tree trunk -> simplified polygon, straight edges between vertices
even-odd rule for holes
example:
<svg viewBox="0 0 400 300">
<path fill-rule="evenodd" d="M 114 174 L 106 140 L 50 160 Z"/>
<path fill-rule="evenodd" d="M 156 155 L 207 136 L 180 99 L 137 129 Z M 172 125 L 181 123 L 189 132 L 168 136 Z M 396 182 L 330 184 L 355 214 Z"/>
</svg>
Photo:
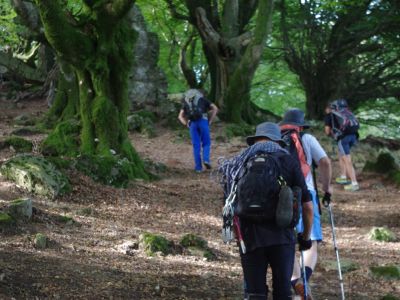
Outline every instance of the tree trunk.
<svg viewBox="0 0 400 300">
<path fill-rule="evenodd" d="M 67 143 L 72 147 L 77 145 L 81 154 L 111 157 L 115 155 L 128 159 L 132 164 L 131 174 L 135 177 L 146 177 L 142 163 L 129 141 L 127 131 L 128 96 L 127 87 L 128 74 L 131 66 L 133 55 L 132 51 L 135 38 L 134 32 L 130 27 L 127 14 L 134 1 L 124 0 L 102 3 L 103 1 L 86 1 L 91 17 L 82 31 L 73 25 L 75 21 L 67 17 L 58 1 L 50 0 L 36 0 L 45 30 L 47 39 L 58 55 L 65 62 L 73 77 L 71 83 L 61 79 L 60 84 L 74 84 L 75 77 L 78 84 L 79 101 L 61 94 L 57 97 L 68 99 L 60 116 L 59 123 L 55 128 L 55 134 L 59 125 L 65 125 L 61 121 L 67 117 L 75 115 L 75 109 L 80 122 L 79 133 L 80 139 L 78 143 Z M 51 134 L 46 142 L 54 147 L 60 155 L 66 151 L 60 140 Z M 63 102 L 60 98 L 56 105 L 61 107 Z M 74 149 L 69 149 L 66 153 L 74 153 Z"/>
<path fill-rule="evenodd" d="M 273 0 L 267 0 L 259 1 L 258 11 L 255 29 L 253 33 L 242 31 L 239 25 L 239 5 L 237 1 L 233 0 L 225 2 L 224 12 L 222 20 L 222 28 L 221 32 L 217 31 L 208 20 L 204 9 L 197 7 L 197 26 L 202 36 L 204 42 L 209 50 L 209 56 L 206 55 L 208 61 L 214 62 L 215 69 L 210 69 L 210 73 L 214 78 L 214 87 L 214 100 L 218 106 L 222 107 L 224 118 L 228 121 L 239 123 L 244 121 L 253 123 L 256 108 L 250 102 L 250 95 L 251 83 L 255 72 L 259 64 L 266 40 L 271 28 L 271 22 L 273 7 Z"/>
</svg>

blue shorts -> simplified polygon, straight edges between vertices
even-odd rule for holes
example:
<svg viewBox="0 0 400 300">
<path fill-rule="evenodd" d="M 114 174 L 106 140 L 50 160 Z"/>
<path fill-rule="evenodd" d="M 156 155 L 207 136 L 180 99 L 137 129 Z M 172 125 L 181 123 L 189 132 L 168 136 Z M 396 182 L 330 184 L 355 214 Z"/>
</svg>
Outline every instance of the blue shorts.
<svg viewBox="0 0 400 300">
<path fill-rule="evenodd" d="M 310 237 L 312 241 L 322 241 L 323 236 L 322 233 L 320 216 L 317 196 L 315 191 L 309 191 L 313 204 L 313 223 Z M 296 229 L 298 233 L 303 232 L 303 225 L 302 214 L 300 213 L 299 222 L 296 227 Z M 301 206 L 300 208 L 300 212 L 301 212 Z"/>
<path fill-rule="evenodd" d="M 356 134 L 348 134 L 350 135 L 345 135 L 343 138 L 338 141 L 339 154 L 342 155 L 349 155 L 351 147 L 355 145 L 357 143 L 357 139 Z"/>
</svg>

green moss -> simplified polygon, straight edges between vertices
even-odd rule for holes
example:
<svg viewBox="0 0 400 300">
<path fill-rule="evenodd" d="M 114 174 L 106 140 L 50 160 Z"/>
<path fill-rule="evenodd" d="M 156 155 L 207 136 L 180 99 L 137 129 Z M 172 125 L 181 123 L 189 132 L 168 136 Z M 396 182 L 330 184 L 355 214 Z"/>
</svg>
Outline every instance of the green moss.
<svg viewBox="0 0 400 300">
<path fill-rule="evenodd" d="M 13 218 L 8 214 L 6 213 L 0 212 L 0 228 L 8 227 L 14 224 L 15 222 Z"/>
<path fill-rule="evenodd" d="M 230 124 L 226 126 L 225 131 L 227 138 L 229 139 L 237 136 L 244 137 L 255 134 L 254 133 L 254 127 L 245 123 L 242 123 L 238 124 Z"/>
<path fill-rule="evenodd" d="M 184 247 L 188 248 L 189 247 L 196 247 L 204 249 L 208 248 L 207 247 L 207 241 L 200 237 L 196 235 L 192 234 L 187 234 L 183 236 L 180 242 L 180 244 Z"/>
<path fill-rule="evenodd" d="M 162 236 L 149 233 L 148 234 L 147 232 L 140 235 L 139 240 L 143 248 L 147 255 L 152 256 L 157 252 L 161 252 L 164 256 L 172 252 L 172 247 L 173 243 Z"/>
<path fill-rule="evenodd" d="M 51 199 L 60 194 L 63 194 L 70 191 L 71 188 L 67 178 L 52 164 L 44 158 L 28 154 L 22 154 L 14 157 L 5 162 L 0 168 L 0 173 L 6 178 L 15 182 L 15 183 L 28 191 L 51 198 Z"/>
<path fill-rule="evenodd" d="M 35 120 L 27 115 L 22 114 L 14 118 L 14 121 L 16 125 L 23 126 L 28 126 L 33 125 L 35 124 Z"/>
<path fill-rule="evenodd" d="M 5 140 L 5 144 L 8 146 L 12 146 L 17 152 L 31 152 L 33 147 L 32 142 L 20 137 L 15 136 L 11 136 Z"/>
<path fill-rule="evenodd" d="M 37 233 L 35 236 L 34 240 L 34 244 L 36 248 L 41 249 L 45 249 L 47 246 L 47 236 L 41 233 Z"/>
<path fill-rule="evenodd" d="M 84 208 L 80 209 L 75 213 L 81 216 L 90 216 L 95 214 L 95 210 L 89 207 Z"/>
<path fill-rule="evenodd" d="M 399 280 L 400 278 L 400 266 L 390 265 L 388 266 L 374 266 L 370 267 L 370 269 L 373 275 L 377 277 L 380 277 L 391 280 L 391 279 L 395 280 Z"/>
<path fill-rule="evenodd" d="M 373 228 L 372 228 L 369 234 L 369 238 L 373 240 L 385 242 L 392 242 L 396 241 L 396 237 L 395 234 L 386 227 L 375 227 Z"/>
<path fill-rule="evenodd" d="M 60 215 L 56 217 L 57 222 L 62 223 L 68 224 L 72 224 L 76 222 L 75 221 L 72 217 L 64 215 Z"/>
<path fill-rule="evenodd" d="M 129 181 L 136 178 L 142 178 L 136 171 L 137 166 L 126 158 L 121 158 L 121 156 L 109 156 L 87 155 L 83 155 L 76 159 L 75 168 L 91 178 L 96 181 L 107 185 L 111 185 L 117 187 L 126 187 Z M 149 178 L 146 174 L 145 179 Z"/>
<path fill-rule="evenodd" d="M 48 156 L 50 157 L 46 157 L 46 161 L 47 160 L 53 164 L 59 169 L 66 169 L 70 168 L 70 167 L 73 163 L 73 161 L 69 159 L 55 156 Z"/>
<path fill-rule="evenodd" d="M 63 155 L 72 157 L 76 156 L 79 152 L 79 143 L 80 123 L 74 119 L 71 119 L 58 123 L 53 131 L 49 135 L 46 139 L 41 146 L 43 154 L 50 156 L 58 156 Z"/>
<path fill-rule="evenodd" d="M 389 294 L 388 294 L 384 296 L 380 299 L 383 300 L 400 300 L 400 298 L 396 296 Z"/>
</svg>

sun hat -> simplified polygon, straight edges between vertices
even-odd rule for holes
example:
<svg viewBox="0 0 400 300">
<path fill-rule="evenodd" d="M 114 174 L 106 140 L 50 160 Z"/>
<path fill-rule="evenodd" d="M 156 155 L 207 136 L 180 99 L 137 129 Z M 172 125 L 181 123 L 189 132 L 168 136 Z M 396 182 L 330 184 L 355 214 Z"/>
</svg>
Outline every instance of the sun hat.
<svg viewBox="0 0 400 300">
<path fill-rule="evenodd" d="M 281 137 L 281 134 L 279 126 L 275 123 L 269 122 L 265 122 L 260 124 L 256 127 L 256 131 L 254 136 L 248 136 L 246 139 L 248 145 L 250 146 L 254 144 L 256 139 L 262 137 L 264 137 L 276 142 L 280 143 L 284 143 L 284 142 Z"/>
<path fill-rule="evenodd" d="M 286 111 L 281 122 L 279 122 L 279 125 L 292 125 L 299 126 L 305 128 L 309 128 L 311 124 L 306 123 L 304 119 L 305 115 L 303 111 L 297 108 L 293 108 L 295 109 L 290 109 Z"/>
</svg>

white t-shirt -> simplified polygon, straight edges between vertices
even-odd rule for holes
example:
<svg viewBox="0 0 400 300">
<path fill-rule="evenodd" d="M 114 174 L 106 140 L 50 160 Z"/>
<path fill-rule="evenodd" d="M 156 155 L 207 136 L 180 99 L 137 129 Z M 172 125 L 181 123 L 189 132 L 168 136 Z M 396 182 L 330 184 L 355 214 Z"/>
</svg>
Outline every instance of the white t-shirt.
<svg viewBox="0 0 400 300">
<path fill-rule="evenodd" d="M 313 183 L 312 172 L 312 161 L 315 161 L 318 165 L 320 160 L 325 157 L 327 157 L 326 153 L 320 144 L 315 137 L 307 133 L 302 136 L 302 143 L 306 157 L 307 161 L 307 164 L 310 166 L 311 170 L 307 175 L 305 179 L 308 190 L 315 191 L 314 182 Z"/>
</svg>

